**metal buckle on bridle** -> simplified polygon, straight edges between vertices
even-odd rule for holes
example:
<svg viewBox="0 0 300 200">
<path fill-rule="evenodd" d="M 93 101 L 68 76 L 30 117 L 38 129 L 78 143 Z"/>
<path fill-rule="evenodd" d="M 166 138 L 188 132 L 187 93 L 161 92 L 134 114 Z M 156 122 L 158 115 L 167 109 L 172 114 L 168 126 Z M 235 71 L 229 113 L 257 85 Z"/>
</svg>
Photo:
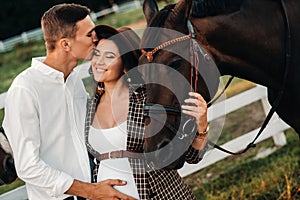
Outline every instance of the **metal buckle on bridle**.
<svg viewBox="0 0 300 200">
<path fill-rule="evenodd" d="M 189 134 L 194 132 L 196 128 L 195 121 L 193 118 L 191 118 L 187 120 L 184 124 L 182 128 L 182 134 L 180 138 L 179 136 L 179 139 L 183 139 L 189 135 Z M 185 130 L 189 123 L 192 123 L 193 125 L 193 126 L 192 130 L 189 130 L 188 132 Z"/>
</svg>

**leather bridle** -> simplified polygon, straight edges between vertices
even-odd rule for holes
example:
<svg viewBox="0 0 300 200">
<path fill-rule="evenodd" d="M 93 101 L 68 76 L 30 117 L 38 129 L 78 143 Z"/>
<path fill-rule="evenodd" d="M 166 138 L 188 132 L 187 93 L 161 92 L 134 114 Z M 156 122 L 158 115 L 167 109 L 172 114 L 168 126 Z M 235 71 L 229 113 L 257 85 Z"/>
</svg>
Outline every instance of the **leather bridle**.
<svg viewBox="0 0 300 200">
<path fill-rule="evenodd" d="M 208 54 L 204 52 L 200 46 L 195 40 L 195 33 L 192 25 L 189 19 L 187 22 L 189 33 L 190 34 L 179 37 L 170 40 L 159 45 L 152 50 L 148 52 L 141 48 L 141 52 L 146 58 L 149 63 L 153 61 L 153 57 L 155 53 L 164 48 L 173 44 L 187 40 L 190 40 L 190 63 L 190 91 L 197 91 L 197 89 L 199 78 L 199 57 L 198 52 L 205 58 Z M 186 137 L 196 133 L 196 126 L 194 118 L 189 116 L 183 115 L 186 119 L 183 125 L 181 130 L 178 130 L 172 125 L 167 121 L 164 120 L 156 114 L 162 113 L 166 112 L 167 114 L 174 115 L 181 115 L 182 113 L 180 108 L 162 105 L 160 106 L 152 104 L 153 105 L 149 104 L 144 106 L 144 116 L 149 117 L 164 125 L 172 132 L 176 135 L 177 133 L 179 139 L 183 139 Z M 206 104 L 209 106 L 213 103 L 224 93 L 226 89 L 229 85 L 233 78 L 233 75 L 228 81 L 225 87 L 220 94 Z"/>
<path fill-rule="evenodd" d="M 147 52 L 146 50 L 142 49 L 141 50 L 142 55 L 146 57 L 148 62 L 151 63 L 153 60 L 153 56 L 160 50 L 177 43 L 182 42 L 186 40 L 190 40 L 190 63 L 190 91 L 197 91 L 198 81 L 199 83 L 199 58 L 198 51 L 204 58 L 208 54 L 204 52 L 200 46 L 195 40 L 195 33 L 192 25 L 189 19 L 187 22 L 189 33 L 190 34 L 179 37 L 170 40 L 159 45 L 152 50 Z M 182 115 L 187 119 L 183 125 L 181 130 L 178 130 L 172 125 L 167 121 L 155 114 L 166 113 L 172 115 L 181 115 L 182 113 L 180 108 L 162 105 L 159 106 L 154 104 L 148 104 L 144 106 L 144 116 L 149 117 L 160 123 L 164 125 L 172 132 L 176 135 L 178 132 L 178 138 L 183 139 L 188 136 L 195 133 L 196 127 L 194 118 L 188 117 L 190 116 Z M 214 102 L 223 94 L 225 90 L 229 85 L 233 78 L 232 76 L 228 81 L 225 87 L 222 92 L 208 103 L 209 106 Z"/>
</svg>

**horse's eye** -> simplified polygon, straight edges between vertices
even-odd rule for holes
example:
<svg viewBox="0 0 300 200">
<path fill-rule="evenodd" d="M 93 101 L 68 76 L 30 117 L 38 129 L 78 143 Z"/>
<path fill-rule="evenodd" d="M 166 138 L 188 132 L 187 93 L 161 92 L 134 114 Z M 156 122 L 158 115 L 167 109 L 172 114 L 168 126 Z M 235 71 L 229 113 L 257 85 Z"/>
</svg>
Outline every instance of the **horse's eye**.
<svg viewBox="0 0 300 200">
<path fill-rule="evenodd" d="M 176 60 L 170 63 L 168 66 L 174 69 L 177 69 L 182 66 L 182 63 L 183 65 L 181 58 L 180 60 Z"/>
</svg>

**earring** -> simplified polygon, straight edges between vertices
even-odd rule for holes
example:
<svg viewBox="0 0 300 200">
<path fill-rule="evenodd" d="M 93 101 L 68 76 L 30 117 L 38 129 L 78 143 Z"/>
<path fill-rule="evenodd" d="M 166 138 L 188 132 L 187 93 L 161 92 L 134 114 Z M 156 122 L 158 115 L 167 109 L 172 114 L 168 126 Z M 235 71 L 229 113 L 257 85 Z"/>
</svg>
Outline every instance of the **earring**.
<svg viewBox="0 0 300 200">
<path fill-rule="evenodd" d="M 97 92 L 99 95 L 103 95 L 105 91 L 104 86 L 105 85 L 101 82 L 98 82 L 97 87 Z"/>
<path fill-rule="evenodd" d="M 131 83 L 132 80 L 131 79 L 125 71 L 126 81 L 129 83 Z"/>
</svg>

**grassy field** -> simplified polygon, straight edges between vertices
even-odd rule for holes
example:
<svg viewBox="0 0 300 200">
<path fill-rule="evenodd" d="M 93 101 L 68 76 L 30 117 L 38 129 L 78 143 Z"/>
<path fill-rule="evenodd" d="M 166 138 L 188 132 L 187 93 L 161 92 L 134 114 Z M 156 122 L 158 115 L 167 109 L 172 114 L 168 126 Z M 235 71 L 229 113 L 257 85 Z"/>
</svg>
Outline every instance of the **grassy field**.
<svg viewBox="0 0 300 200">
<path fill-rule="evenodd" d="M 257 159 L 255 157 L 257 153 L 267 148 L 275 148 L 271 139 L 258 144 L 257 147 L 243 155 L 239 156 L 232 156 L 222 161 L 218 162 L 187 177 L 185 179 L 199 199 L 220 200 L 227 199 L 236 200 L 240 199 L 259 200 L 289 200 L 300 199 L 300 150 L 299 139 L 293 130 L 288 130 L 286 133 L 288 144 L 283 147 L 279 148 L 272 154 L 265 158 Z M 0 93 L 5 92 L 10 85 L 14 77 L 29 66 L 31 61 L 31 57 L 45 55 L 45 49 L 42 41 L 36 41 L 25 44 L 20 44 L 14 49 L 8 52 L 0 54 Z M 264 115 L 260 102 L 255 102 L 236 111 L 226 116 L 226 122 L 219 140 L 220 144 L 238 136 L 260 125 L 264 119 Z M 96 22 L 96 24 L 109 24 L 116 27 L 126 25 L 144 17 L 139 9 L 132 11 L 117 15 L 110 15 Z M 235 79 L 231 85 L 227 92 L 227 97 L 237 94 L 254 86 L 251 82 Z M 12 184 L 0 187 L 0 194 L 8 191 L 23 184 L 23 181 L 18 180 Z M 2 122 L 3 114 L 3 108 L 0 112 L 0 122 Z"/>
<path fill-rule="evenodd" d="M 255 149 L 248 153 L 242 156 L 230 157 L 185 178 L 186 182 L 190 185 L 198 199 L 222 200 L 225 199 L 250 199 L 261 200 L 300 199 L 300 173 L 299 169 L 300 165 L 300 158 L 299 137 L 290 129 L 286 134 L 288 144 L 280 148 L 266 158 L 260 159 L 255 159 L 255 156 L 258 151 L 264 149 L 268 146 L 272 146 L 272 141 L 270 140 L 257 145 Z"/>
</svg>

